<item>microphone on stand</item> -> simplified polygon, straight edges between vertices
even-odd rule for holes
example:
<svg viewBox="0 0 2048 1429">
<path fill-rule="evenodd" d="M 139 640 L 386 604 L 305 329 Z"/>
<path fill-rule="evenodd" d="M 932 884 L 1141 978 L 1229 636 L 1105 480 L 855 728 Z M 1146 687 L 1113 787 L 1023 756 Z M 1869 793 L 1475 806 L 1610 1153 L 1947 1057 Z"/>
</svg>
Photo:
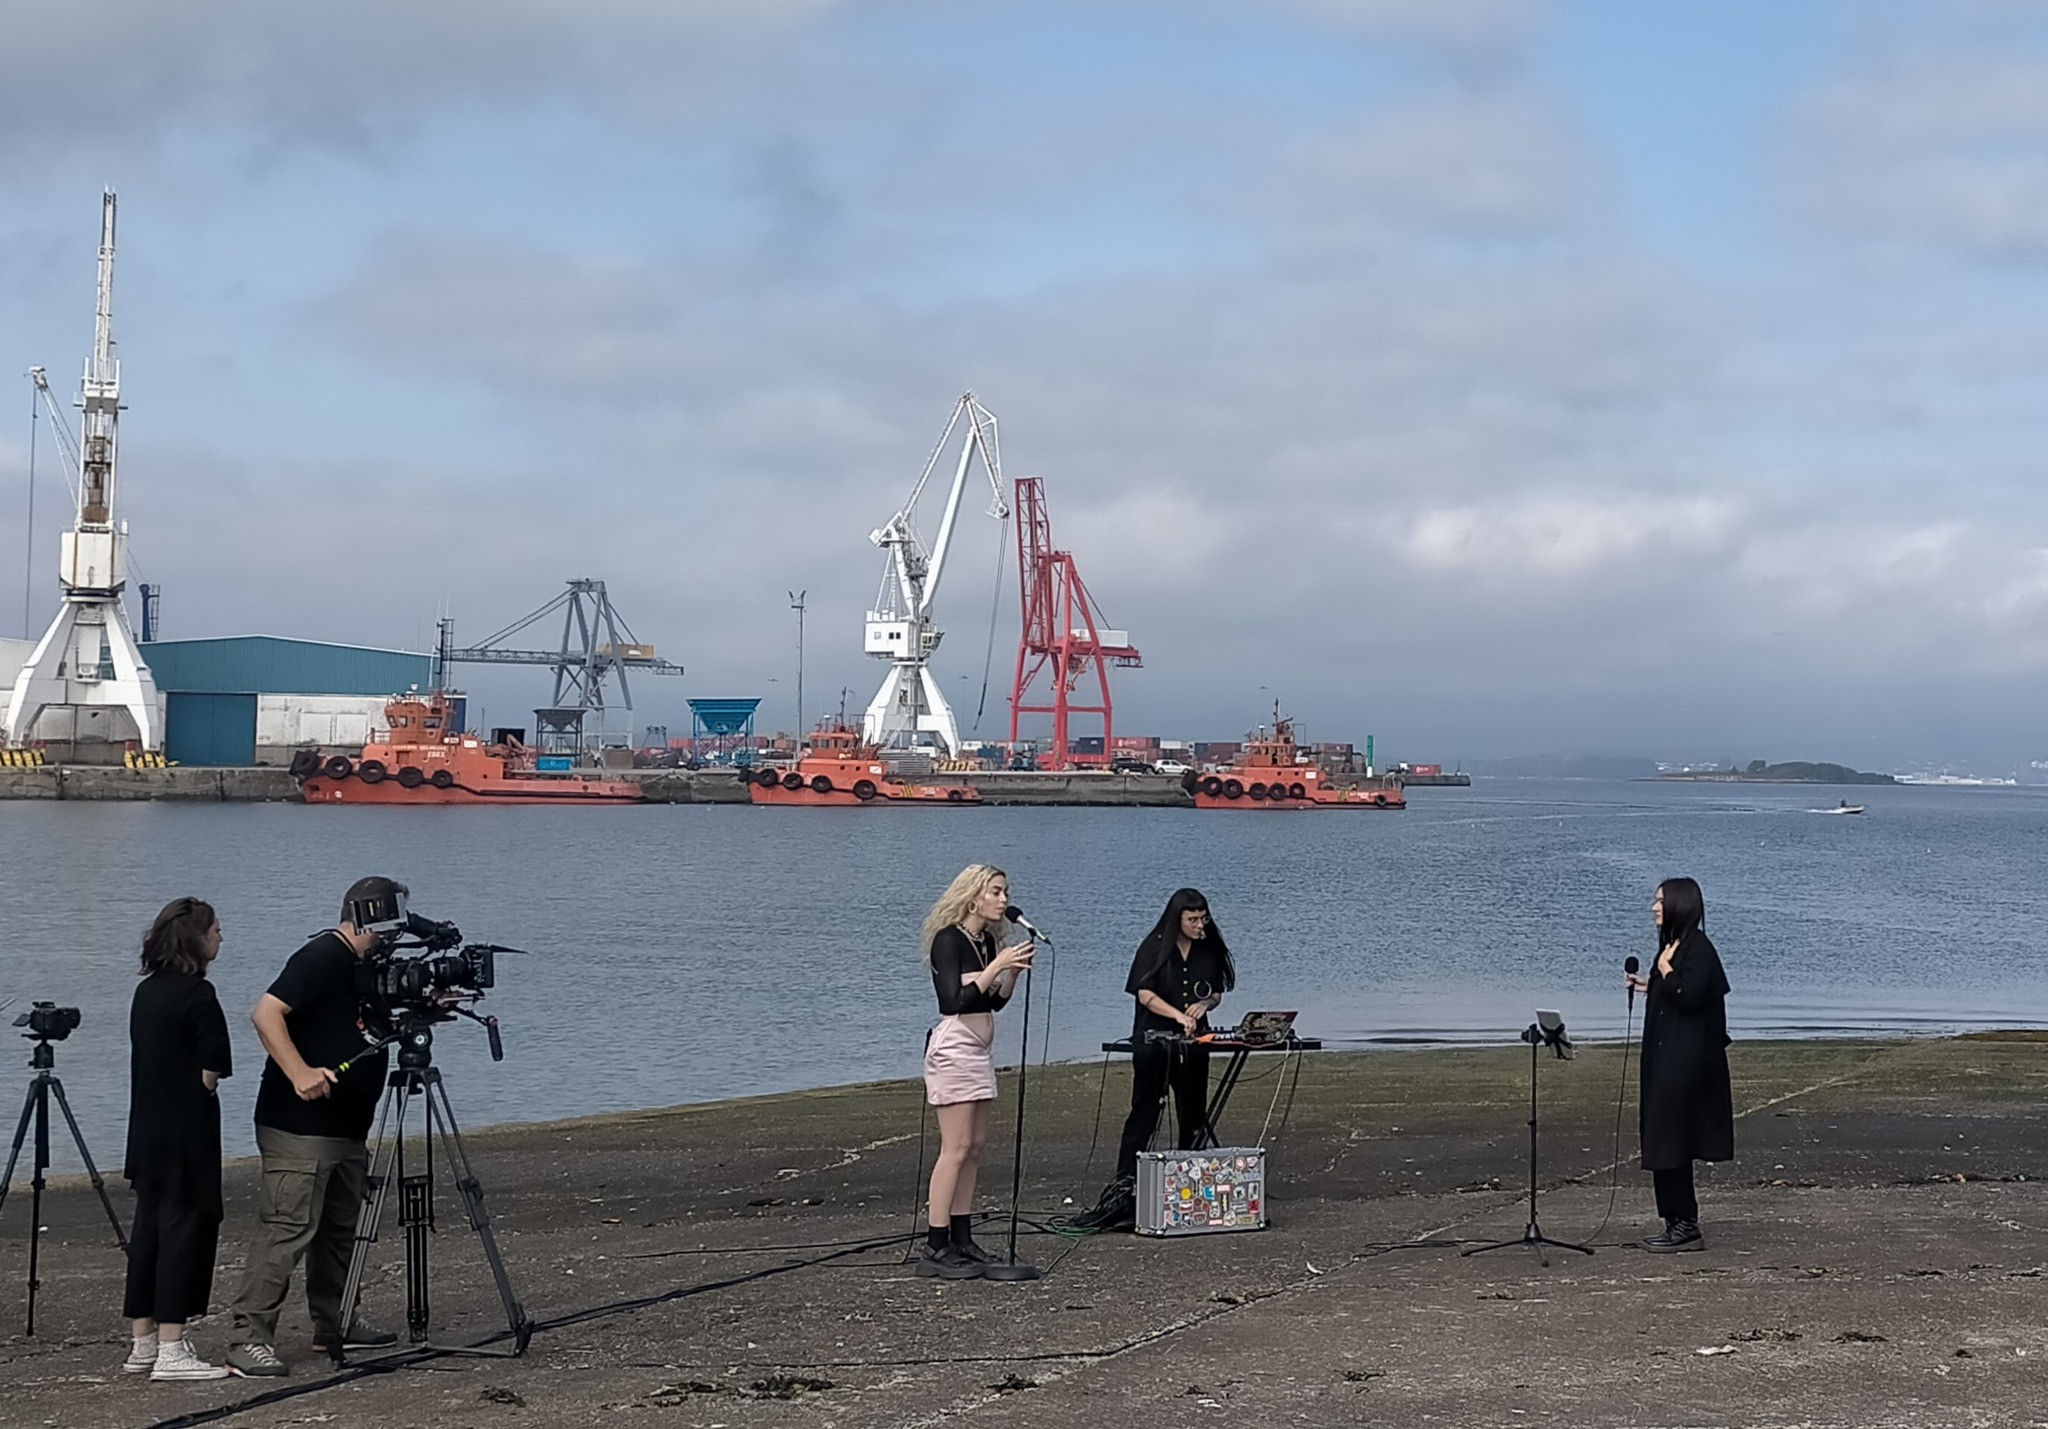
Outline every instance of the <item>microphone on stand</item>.
<svg viewBox="0 0 2048 1429">
<path fill-rule="evenodd" d="M 1634 954 L 1625 958 L 1624 967 L 1625 974 L 1632 976 L 1638 974 L 1640 967 L 1640 960 Z M 1628 1003 L 1630 1015 L 1632 1016 L 1633 1002 L 1636 990 L 1632 983 L 1628 986 Z"/>
<path fill-rule="evenodd" d="M 1017 1258 L 1017 1241 L 1020 1216 L 1021 1164 L 1025 1125 L 1025 1101 L 1030 1047 L 1031 968 L 1025 970 L 1020 1045 L 1011 1213 L 1006 1260 L 991 1261 L 983 1267 L 983 1278 L 1000 1282 L 1020 1282 L 1040 1279 L 1041 1271 Z M 1033 940 L 1051 947 L 1051 940 L 1030 924 L 1015 905 L 1007 905 L 1004 914 L 1006 920 L 1025 930 Z"/>
<path fill-rule="evenodd" d="M 1053 940 L 1039 930 L 1026 918 L 1016 905 L 1008 905 L 1005 910 L 1005 920 L 1025 930 L 1035 942 L 1042 942 L 1048 947 L 1053 947 Z"/>
</svg>

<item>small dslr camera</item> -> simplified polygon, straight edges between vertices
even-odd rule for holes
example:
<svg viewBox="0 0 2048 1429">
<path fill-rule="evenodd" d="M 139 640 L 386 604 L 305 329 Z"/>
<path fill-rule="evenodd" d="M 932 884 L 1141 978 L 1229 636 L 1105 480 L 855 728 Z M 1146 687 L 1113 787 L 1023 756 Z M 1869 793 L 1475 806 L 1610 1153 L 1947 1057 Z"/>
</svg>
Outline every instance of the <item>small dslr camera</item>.
<svg viewBox="0 0 2048 1429">
<path fill-rule="evenodd" d="M 13 1026 L 29 1029 L 22 1035 L 41 1040 L 54 1041 L 63 1040 L 81 1025 L 82 1015 L 77 1007 L 60 1007 L 49 1001 L 36 1001 L 31 1008 L 14 1019 Z"/>
</svg>

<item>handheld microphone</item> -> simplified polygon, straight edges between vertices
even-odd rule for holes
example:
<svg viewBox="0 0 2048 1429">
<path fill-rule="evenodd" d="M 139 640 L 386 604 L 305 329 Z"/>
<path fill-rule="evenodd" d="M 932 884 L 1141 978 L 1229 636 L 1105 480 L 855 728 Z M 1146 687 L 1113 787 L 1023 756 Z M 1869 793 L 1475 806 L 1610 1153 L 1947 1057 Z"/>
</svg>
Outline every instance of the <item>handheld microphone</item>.
<svg viewBox="0 0 2048 1429">
<path fill-rule="evenodd" d="M 1625 958 L 1624 969 L 1626 975 L 1636 975 L 1640 968 L 1640 960 L 1634 954 Z M 1632 983 L 1628 990 L 1628 997 L 1629 1009 L 1632 1015 L 1633 1001 L 1636 991 Z"/>
<path fill-rule="evenodd" d="M 1016 905 L 1008 905 L 1005 910 L 1005 920 L 1025 930 L 1034 941 L 1041 942 L 1049 947 L 1053 947 L 1053 940 L 1039 930 L 1025 917 Z"/>
</svg>

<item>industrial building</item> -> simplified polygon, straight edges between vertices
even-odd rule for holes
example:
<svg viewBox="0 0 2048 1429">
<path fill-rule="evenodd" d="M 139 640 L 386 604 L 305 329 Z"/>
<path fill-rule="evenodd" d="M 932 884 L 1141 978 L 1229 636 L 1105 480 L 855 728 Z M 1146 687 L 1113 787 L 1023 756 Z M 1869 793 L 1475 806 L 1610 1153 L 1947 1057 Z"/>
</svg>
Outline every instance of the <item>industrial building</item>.
<svg viewBox="0 0 2048 1429">
<path fill-rule="evenodd" d="M 382 721 L 384 705 L 394 695 L 433 684 L 433 657 L 428 654 L 255 635 L 223 638 L 149 642 L 140 647 L 165 703 L 165 754 L 176 764 L 217 766 L 288 764 L 295 749 L 309 745 L 359 747 Z"/>
</svg>

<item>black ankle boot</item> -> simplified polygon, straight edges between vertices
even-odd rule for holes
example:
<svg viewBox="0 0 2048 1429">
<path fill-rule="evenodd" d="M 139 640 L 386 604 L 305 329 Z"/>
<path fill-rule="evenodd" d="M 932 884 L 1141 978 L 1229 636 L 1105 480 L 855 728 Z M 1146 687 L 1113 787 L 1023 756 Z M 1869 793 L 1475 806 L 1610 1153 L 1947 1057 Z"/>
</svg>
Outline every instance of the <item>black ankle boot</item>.
<svg viewBox="0 0 2048 1429">
<path fill-rule="evenodd" d="M 1642 1243 L 1646 1249 L 1655 1252 L 1697 1251 L 1703 1248 L 1703 1238 L 1698 1222 L 1694 1220 L 1667 1218 L 1665 1231 L 1645 1238 Z"/>
</svg>

